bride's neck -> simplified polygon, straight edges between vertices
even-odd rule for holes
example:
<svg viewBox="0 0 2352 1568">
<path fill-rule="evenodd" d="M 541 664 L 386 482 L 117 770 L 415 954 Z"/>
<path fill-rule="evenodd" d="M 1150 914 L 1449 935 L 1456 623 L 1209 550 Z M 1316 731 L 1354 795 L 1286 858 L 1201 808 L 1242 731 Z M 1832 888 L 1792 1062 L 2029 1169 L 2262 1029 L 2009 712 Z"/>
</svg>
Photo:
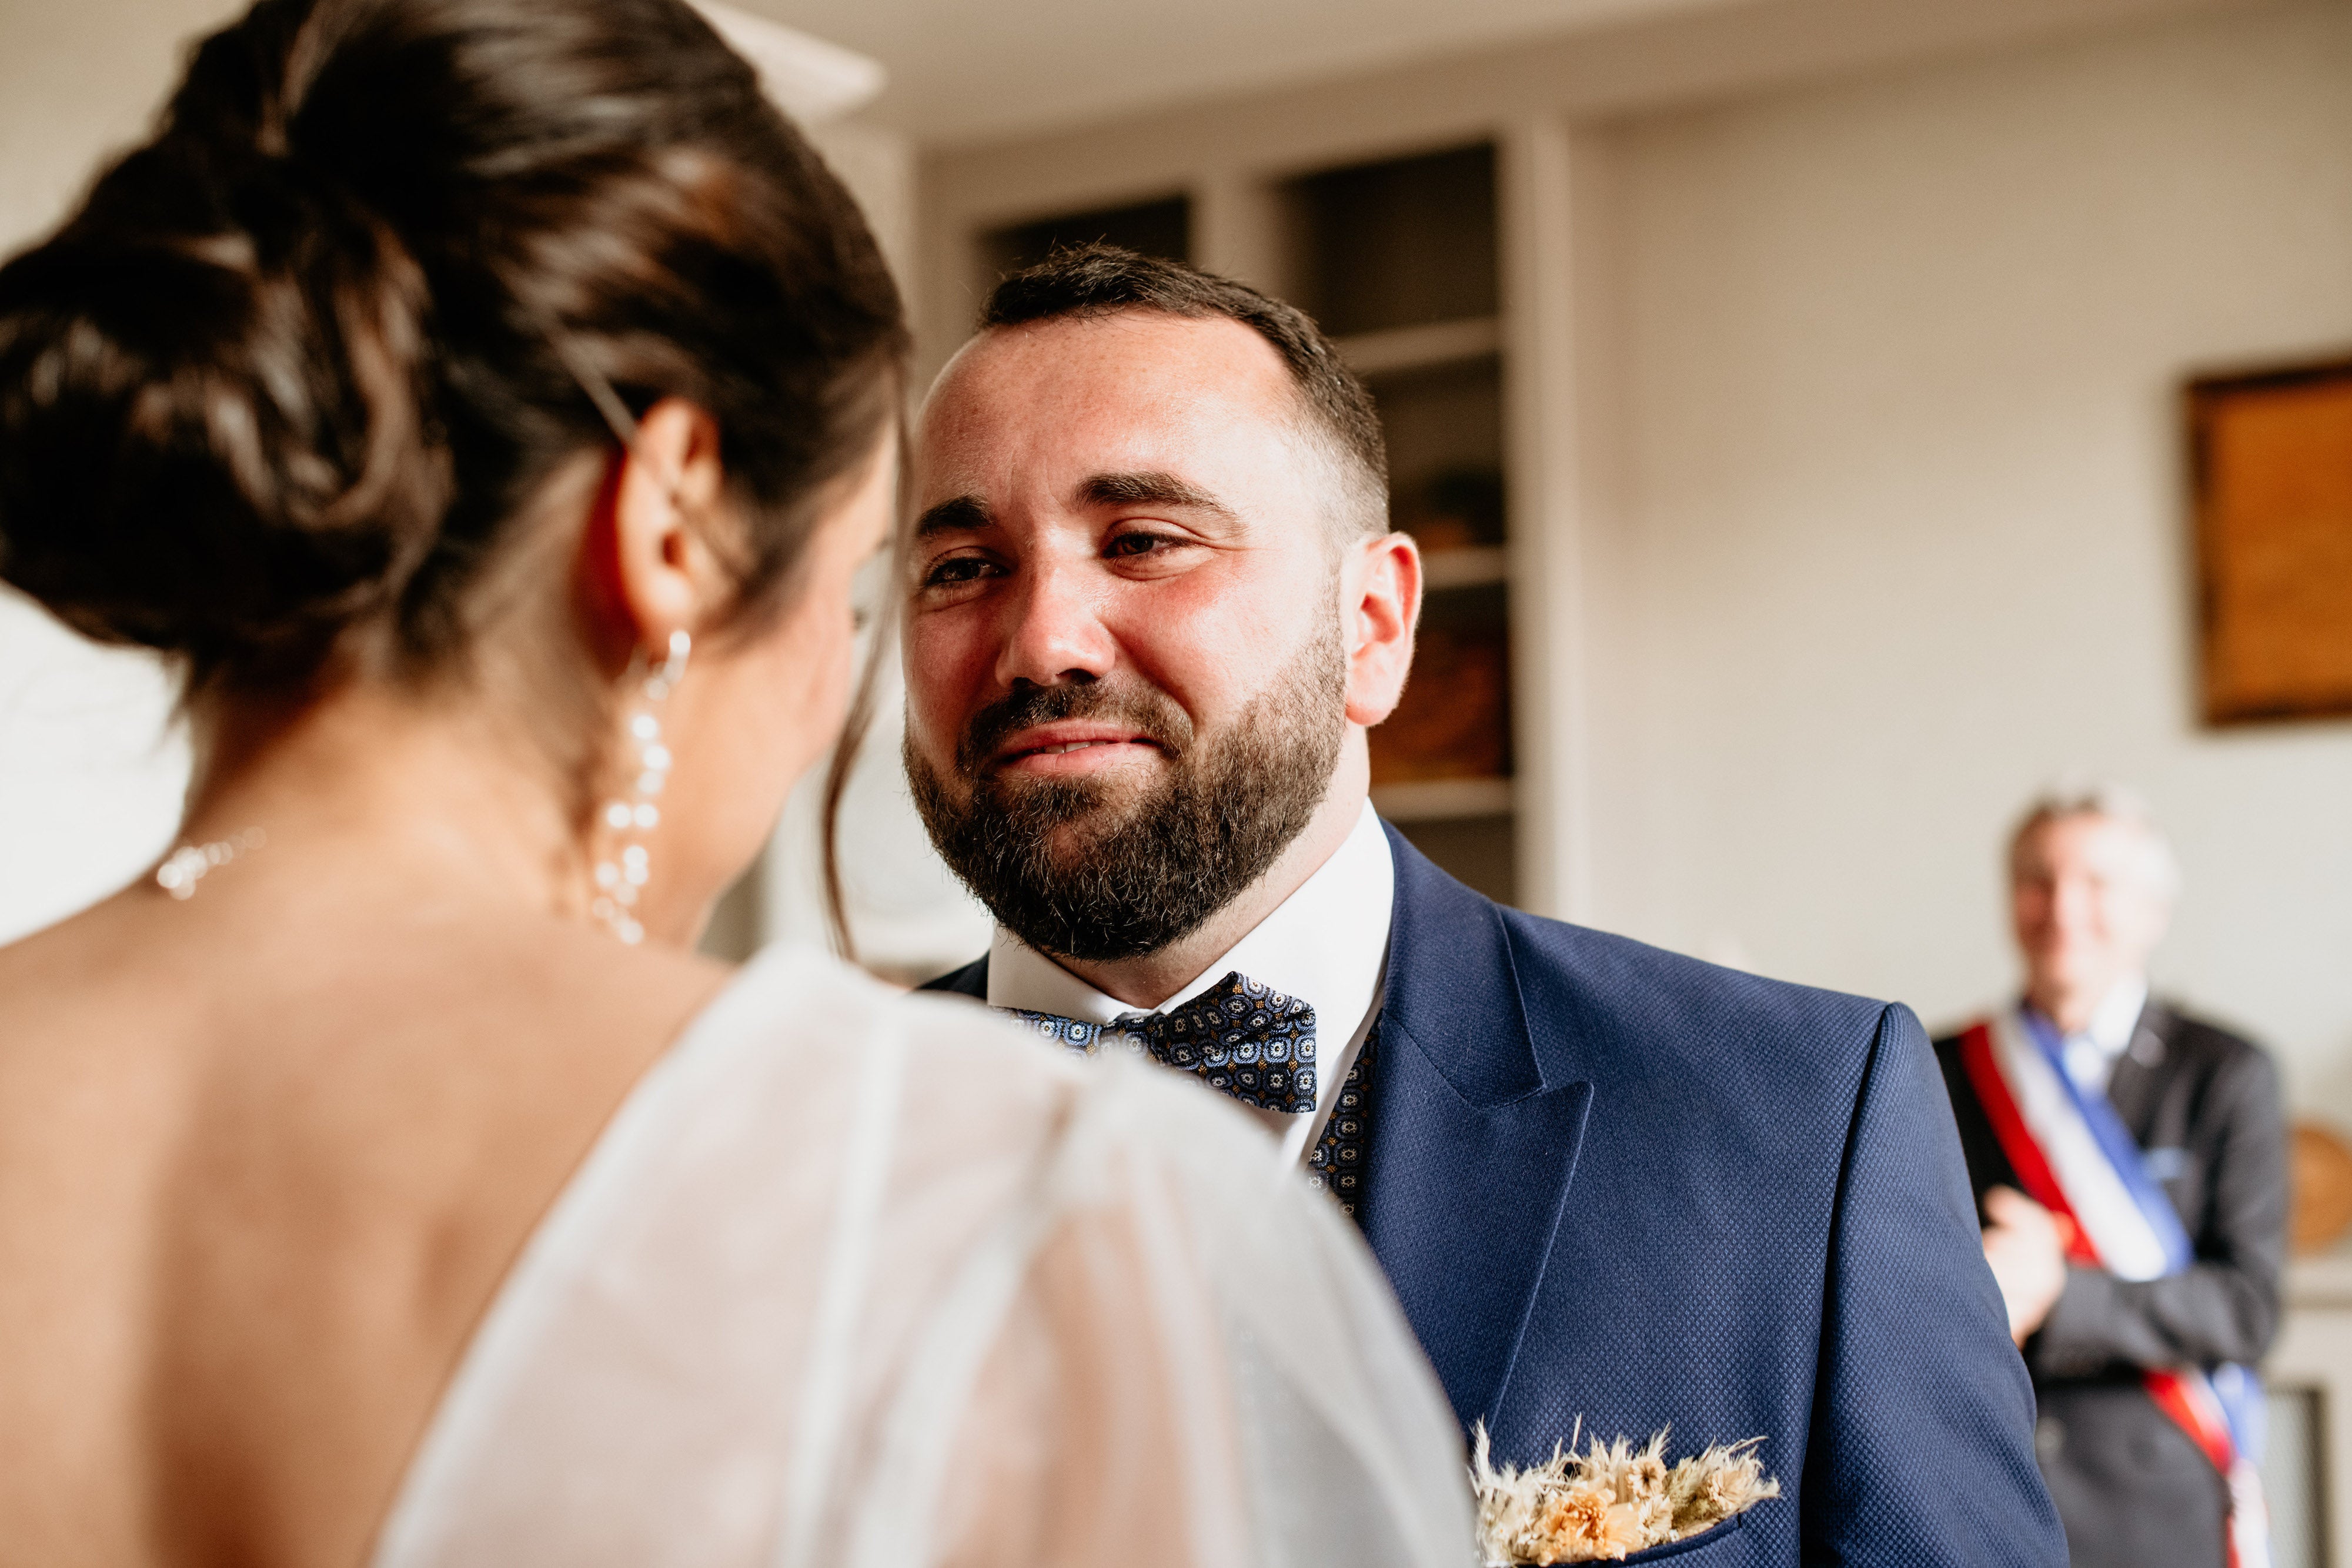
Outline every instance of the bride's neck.
<svg viewBox="0 0 2352 1568">
<path fill-rule="evenodd" d="M 315 863 L 361 862 L 383 879 L 428 884 L 444 894 L 546 912 L 573 913 L 582 883 L 582 859 L 572 806 L 551 766 L 510 716 L 505 725 L 480 701 L 410 695 L 357 682 L 300 705 L 226 702 L 195 719 L 196 768 L 181 831 L 183 842 L 223 841 L 258 828 L 270 844 Z"/>
</svg>

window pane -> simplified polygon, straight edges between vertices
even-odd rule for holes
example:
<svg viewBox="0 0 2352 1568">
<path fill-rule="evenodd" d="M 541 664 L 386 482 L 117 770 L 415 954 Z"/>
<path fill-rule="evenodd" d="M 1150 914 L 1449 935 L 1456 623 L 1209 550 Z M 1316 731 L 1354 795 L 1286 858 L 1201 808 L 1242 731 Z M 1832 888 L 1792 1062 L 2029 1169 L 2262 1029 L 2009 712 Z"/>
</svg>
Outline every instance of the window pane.
<svg viewBox="0 0 2352 1568">
<path fill-rule="evenodd" d="M 1413 325 L 1493 316 L 1498 308 L 1494 152 L 1483 144 L 1433 154 L 1339 169 L 1295 180 L 1288 188 L 1296 243 L 1295 300 L 1333 335 L 1344 336 Z"/>
<path fill-rule="evenodd" d="M 992 232 L 983 240 L 983 258 L 997 277 L 1036 264 L 1059 246 L 1102 242 L 1167 259 L 1189 262 L 1191 248 L 1191 204 L 1188 197 L 1178 196 L 1154 202 L 1058 215 Z"/>
</svg>

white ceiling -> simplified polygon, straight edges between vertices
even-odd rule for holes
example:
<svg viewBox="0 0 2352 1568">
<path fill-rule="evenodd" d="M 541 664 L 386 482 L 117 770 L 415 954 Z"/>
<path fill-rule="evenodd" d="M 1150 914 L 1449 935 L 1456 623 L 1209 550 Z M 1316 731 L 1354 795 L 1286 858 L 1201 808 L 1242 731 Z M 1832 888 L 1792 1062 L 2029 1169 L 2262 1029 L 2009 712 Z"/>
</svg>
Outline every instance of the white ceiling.
<svg viewBox="0 0 2352 1568">
<path fill-rule="evenodd" d="M 734 0 L 734 4 L 876 57 L 888 72 L 888 85 L 866 117 L 934 144 L 968 141 L 1171 101 L 1322 77 L 1410 58 L 1466 52 L 1524 37 L 1558 35 L 1639 17 L 1757 3 L 1753 0 Z"/>
</svg>

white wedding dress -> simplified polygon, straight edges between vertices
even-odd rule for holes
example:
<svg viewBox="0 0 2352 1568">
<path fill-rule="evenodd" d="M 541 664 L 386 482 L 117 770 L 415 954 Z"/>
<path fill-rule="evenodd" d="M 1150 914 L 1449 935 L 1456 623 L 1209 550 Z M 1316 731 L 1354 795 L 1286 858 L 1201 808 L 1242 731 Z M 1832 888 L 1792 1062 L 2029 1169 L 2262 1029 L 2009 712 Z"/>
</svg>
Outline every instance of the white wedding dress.
<svg viewBox="0 0 2352 1568">
<path fill-rule="evenodd" d="M 468 1348 L 378 1538 L 374 1568 L 510 1568 L 521 1564 L 796 1568 L 1117 1564 L 1123 1568 L 1374 1568 L 1470 1563 L 1473 1523 L 1457 1427 L 1368 1252 L 1337 1208 L 1279 1165 L 1265 1134 L 1208 1090 L 1123 1056 L 1083 1062 L 954 998 L 897 996 L 818 952 L 784 947 L 749 966 L 635 1089 L 528 1244 Z"/>
</svg>

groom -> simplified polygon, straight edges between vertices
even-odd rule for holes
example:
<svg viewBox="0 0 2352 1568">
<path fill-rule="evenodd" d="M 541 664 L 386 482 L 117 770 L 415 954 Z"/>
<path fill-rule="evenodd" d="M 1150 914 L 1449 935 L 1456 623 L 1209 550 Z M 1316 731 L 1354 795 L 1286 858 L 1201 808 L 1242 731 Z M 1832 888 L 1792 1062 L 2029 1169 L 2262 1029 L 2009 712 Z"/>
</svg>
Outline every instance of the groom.
<svg viewBox="0 0 2352 1568">
<path fill-rule="evenodd" d="M 1935 1059 L 1907 1009 L 1751 977 L 1496 905 L 1438 871 L 1370 810 L 1365 732 L 1394 707 L 1409 667 L 1423 583 L 1414 543 L 1388 528 L 1383 440 L 1369 395 L 1307 317 L 1243 287 L 1172 264 L 1097 246 L 1060 256 L 1001 285 L 923 412 L 906 639 L 908 778 L 937 847 L 1000 922 L 988 956 L 940 981 L 1081 1046 L 1122 1037 L 1250 1105 L 1363 1228 L 1463 1422 L 1483 1419 L 1502 1458 L 1538 1460 L 1575 1434 L 1640 1440 L 1671 1427 L 1671 1457 L 1753 1437 L 1784 1492 L 1687 1556 L 1690 1563 L 2063 1564 L 2065 1545 L 2033 1464 L 2032 1395 L 1987 1268 Z"/>
</svg>

